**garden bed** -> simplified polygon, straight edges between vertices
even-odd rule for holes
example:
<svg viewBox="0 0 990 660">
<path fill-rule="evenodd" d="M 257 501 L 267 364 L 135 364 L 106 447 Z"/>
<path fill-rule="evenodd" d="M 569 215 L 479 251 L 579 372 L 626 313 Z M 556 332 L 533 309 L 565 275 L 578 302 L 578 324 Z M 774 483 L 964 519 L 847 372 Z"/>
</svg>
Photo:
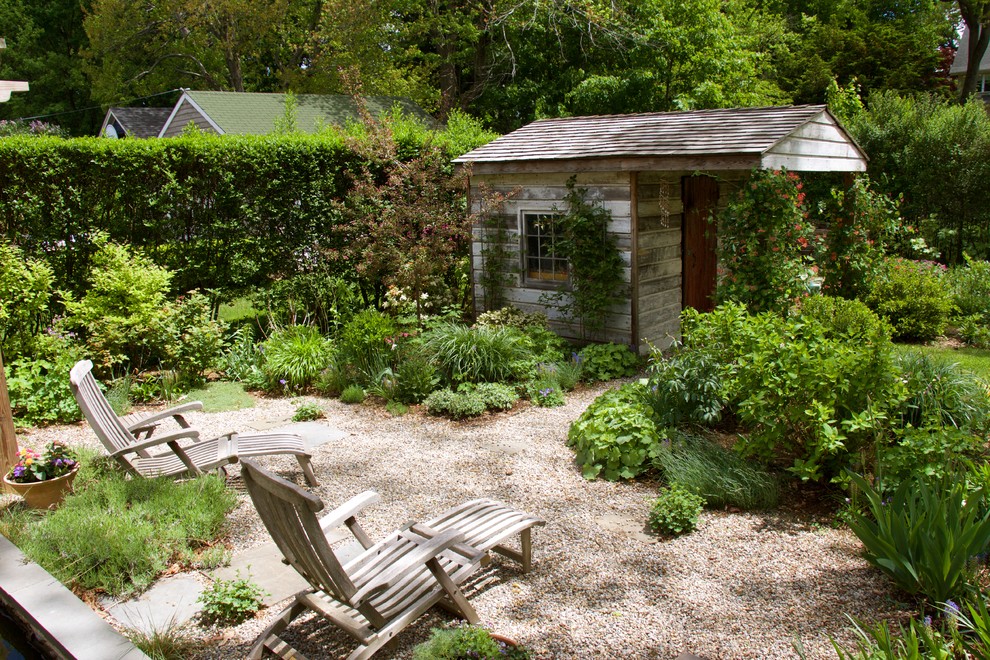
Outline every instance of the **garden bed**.
<svg viewBox="0 0 990 660">
<path fill-rule="evenodd" d="M 809 658 L 835 658 L 829 636 L 850 648 L 853 638 L 846 614 L 869 621 L 902 618 L 910 608 L 882 575 L 860 557 L 861 543 L 846 529 L 834 529 L 818 507 L 804 507 L 794 500 L 769 513 L 704 512 L 697 532 L 665 542 L 645 532 L 646 518 L 658 485 L 648 480 L 622 483 L 584 480 L 565 441 L 568 426 L 606 386 L 596 386 L 569 395 L 565 406 L 551 409 L 519 406 L 515 410 L 462 423 L 414 413 L 395 418 L 376 406 L 346 406 L 336 401 L 313 399 L 328 412 L 324 422 L 351 435 L 317 448 L 313 462 L 322 484 L 315 492 L 331 507 L 368 487 L 382 494 L 382 503 L 368 510 L 363 521 L 373 535 L 385 533 L 411 519 L 423 519 L 464 500 L 486 495 L 544 517 L 548 524 L 534 532 L 536 569 L 526 576 L 496 557 L 492 568 L 481 572 L 469 595 L 484 624 L 533 648 L 539 657 L 673 657 L 686 650 L 709 659 L 795 657 L 792 642 L 800 637 Z M 252 424 L 290 418 L 297 404 L 288 399 L 261 399 L 255 408 L 220 414 L 192 413 L 189 418 L 207 437 L 231 430 L 249 431 Z M 343 633 L 303 618 L 286 636 L 311 658 L 334 658 L 354 647 Z M 281 608 L 273 607 L 216 639 L 216 631 L 201 632 L 214 640 L 201 658 L 242 657 L 256 636 Z M 241 502 L 231 515 L 235 553 L 269 541 L 236 477 Z M 376 657 L 407 658 L 412 646 L 428 637 L 429 629 L 452 619 L 443 611 L 434 611 L 401 634 L 396 644 Z M 91 444 L 96 440 L 85 425 L 31 431 L 21 436 L 22 444 L 39 445 L 53 438 Z M 302 485 L 302 476 L 292 458 L 271 457 L 262 462 Z"/>
</svg>

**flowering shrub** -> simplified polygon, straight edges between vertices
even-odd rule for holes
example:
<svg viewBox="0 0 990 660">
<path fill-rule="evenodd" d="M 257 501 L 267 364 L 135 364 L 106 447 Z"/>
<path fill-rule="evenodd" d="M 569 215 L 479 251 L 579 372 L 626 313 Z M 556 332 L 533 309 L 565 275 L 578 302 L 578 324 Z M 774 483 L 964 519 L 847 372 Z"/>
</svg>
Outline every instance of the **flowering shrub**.
<svg viewBox="0 0 990 660">
<path fill-rule="evenodd" d="M 833 189 L 831 204 L 827 204 L 828 231 L 817 262 L 824 280 L 822 289 L 830 295 L 848 298 L 855 298 L 865 295 L 871 281 L 878 275 L 883 263 L 885 245 L 896 233 L 900 225 L 897 203 L 884 195 L 871 190 L 866 177 L 859 177 L 848 191 Z"/>
<path fill-rule="evenodd" d="M 758 170 L 753 173 L 749 182 L 727 206 L 719 217 L 719 253 L 720 273 L 717 294 L 718 301 L 738 301 L 754 312 L 786 310 L 794 300 L 807 292 L 807 281 L 810 276 L 810 257 L 805 253 L 813 247 L 814 227 L 808 219 L 802 185 L 797 175 L 791 172 Z"/>
<path fill-rule="evenodd" d="M 64 444 L 57 442 L 52 442 L 40 453 L 28 448 L 21 449 L 18 454 L 18 460 L 6 475 L 8 480 L 18 483 L 29 483 L 45 481 L 57 478 L 69 473 L 78 465 L 75 453 Z"/>
</svg>

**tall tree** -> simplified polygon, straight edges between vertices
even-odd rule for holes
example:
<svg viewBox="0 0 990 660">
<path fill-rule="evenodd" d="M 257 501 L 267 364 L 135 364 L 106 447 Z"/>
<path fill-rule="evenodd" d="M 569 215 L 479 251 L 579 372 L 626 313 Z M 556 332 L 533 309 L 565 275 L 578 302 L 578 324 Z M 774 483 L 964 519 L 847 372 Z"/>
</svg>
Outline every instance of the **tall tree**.
<svg viewBox="0 0 990 660">
<path fill-rule="evenodd" d="M 79 53 L 88 43 L 82 24 L 85 3 L 78 0 L 0 0 L 0 22 L 8 48 L 0 52 L 0 79 L 25 80 L 30 83 L 30 92 L 14 94 L 9 102 L 0 105 L 0 119 L 11 119 L 23 117 L 44 116 L 46 122 L 59 124 L 73 134 L 92 134 L 98 127 L 102 114 L 98 108 L 91 108 L 90 90 Z"/>
<path fill-rule="evenodd" d="M 969 33 L 967 57 L 968 65 L 960 92 L 960 101 L 965 102 L 967 98 L 976 92 L 980 65 L 990 43 L 990 0 L 955 0 L 958 5 L 959 11 Z"/>
</svg>

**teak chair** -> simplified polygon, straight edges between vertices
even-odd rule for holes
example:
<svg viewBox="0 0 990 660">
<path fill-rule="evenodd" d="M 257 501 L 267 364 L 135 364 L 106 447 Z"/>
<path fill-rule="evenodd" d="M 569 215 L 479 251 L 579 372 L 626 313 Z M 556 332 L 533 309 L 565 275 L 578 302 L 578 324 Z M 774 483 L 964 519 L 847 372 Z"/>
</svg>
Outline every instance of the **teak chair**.
<svg viewBox="0 0 990 660">
<path fill-rule="evenodd" d="M 92 361 L 84 360 L 77 363 L 70 372 L 70 385 L 77 402 L 92 429 L 109 453 L 126 470 L 132 474 L 145 477 L 176 476 L 186 473 L 196 475 L 237 462 L 241 457 L 282 454 L 296 455 L 308 484 L 314 486 L 318 483 L 310 463 L 310 455 L 302 438 L 298 435 L 286 433 L 229 434 L 210 440 L 201 440 L 198 431 L 187 423 L 181 414 L 202 406 L 193 404 L 154 415 L 126 418 L 117 417 L 92 374 Z M 182 428 L 175 432 L 154 436 L 155 424 L 168 417 L 174 417 Z M 147 450 L 160 447 L 160 452 L 152 454 Z"/>
<path fill-rule="evenodd" d="M 489 560 L 487 550 L 471 545 L 467 533 L 451 527 L 443 530 L 415 524 L 407 525 L 375 544 L 356 520 L 360 511 L 381 499 L 372 491 L 363 492 L 319 519 L 315 515 L 325 507 L 320 499 L 301 488 L 257 466 L 250 460 L 241 460 L 241 474 L 252 501 L 287 564 L 291 565 L 311 586 L 295 595 L 293 601 L 259 637 L 248 657 L 257 660 L 267 650 L 282 658 L 304 658 L 301 654 L 278 636 L 296 617 L 310 609 L 353 637 L 360 643 L 347 660 L 367 659 L 436 603 L 475 624 L 479 617 L 458 586 Z M 497 510 L 479 514 L 489 522 L 480 524 L 486 530 L 480 534 L 491 547 L 513 534 L 522 532 L 544 521 L 492 501 Z M 344 524 L 364 549 L 355 558 L 341 562 L 328 540 L 327 533 Z M 433 522 L 441 525 L 459 518 L 457 514 L 441 516 Z M 471 525 L 472 520 L 460 516 L 459 523 Z M 531 549 L 528 541 L 519 557 Z"/>
</svg>

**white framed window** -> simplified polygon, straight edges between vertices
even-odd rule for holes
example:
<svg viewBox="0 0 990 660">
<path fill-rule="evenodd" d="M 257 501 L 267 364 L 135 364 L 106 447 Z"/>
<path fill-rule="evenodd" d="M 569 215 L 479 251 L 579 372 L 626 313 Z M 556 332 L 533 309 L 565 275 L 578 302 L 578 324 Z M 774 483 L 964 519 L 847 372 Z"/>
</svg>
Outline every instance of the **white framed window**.
<svg viewBox="0 0 990 660">
<path fill-rule="evenodd" d="M 555 253 L 554 247 L 557 239 L 557 223 L 563 217 L 562 213 L 551 211 L 521 211 L 522 254 L 524 279 L 527 284 L 554 285 L 565 283 L 568 279 L 568 262 L 565 258 Z"/>
</svg>

